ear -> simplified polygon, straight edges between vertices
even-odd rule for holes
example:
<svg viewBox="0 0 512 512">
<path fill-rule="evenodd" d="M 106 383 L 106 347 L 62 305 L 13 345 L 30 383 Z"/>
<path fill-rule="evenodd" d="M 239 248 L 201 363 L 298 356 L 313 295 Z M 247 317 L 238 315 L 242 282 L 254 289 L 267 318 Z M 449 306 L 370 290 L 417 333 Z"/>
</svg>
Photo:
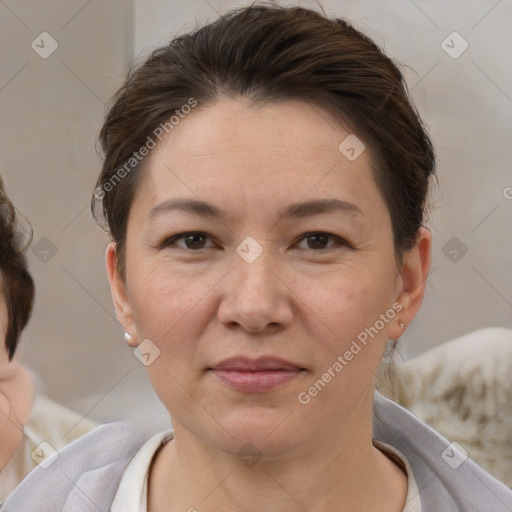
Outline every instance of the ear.
<svg viewBox="0 0 512 512">
<path fill-rule="evenodd" d="M 133 314 L 132 308 L 125 280 L 119 273 L 117 267 L 117 259 L 116 244 L 112 242 L 108 246 L 106 252 L 105 263 L 113 300 L 118 320 L 125 332 L 131 336 L 131 340 L 126 342 L 131 346 L 138 346 L 136 329 Z"/>
<path fill-rule="evenodd" d="M 395 301 L 401 305 L 401 310 L 397 311 L 396 322 L 393 322 L 388 335 L 390 339 L 398 339 L 407 327 L 412 322 L 422 303 L 425 292 L 426 282 L 430 267 L 431 261 L 431 257 L 432 237 L 430 231 L 422 227 L 418 233 L 418 238 L 416 244 L 411 250 L 405 252 L 403 256 L 401 268 L 399 270 L 401 286 Z"/>
</svg>

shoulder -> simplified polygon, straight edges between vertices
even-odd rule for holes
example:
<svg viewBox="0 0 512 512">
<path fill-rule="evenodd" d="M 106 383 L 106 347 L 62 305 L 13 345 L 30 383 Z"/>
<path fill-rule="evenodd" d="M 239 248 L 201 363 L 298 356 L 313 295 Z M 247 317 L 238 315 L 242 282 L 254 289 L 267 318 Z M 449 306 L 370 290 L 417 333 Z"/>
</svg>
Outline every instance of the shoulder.
<svg viewBox="0 0 512 512">
<path fill-rule="evenodd" d="M 86 418 L 71 409 L 57 403 L 41 393 L 37 393 L 35 399 L 28 425 L 37 438 L 44 438 L 57 449 L 61 448 L 91 431 L 99 424 Z"/>
<path fill-rule="evenodd" d="M 376 392 L 374 402 L 374 438 L 398 449 L 407 459 L 411 467 L 419 489 L 421 501 L 425 510 L 435 510 L 439 512 L 486 510 L 493 510 L 493 512 L 509 512 L 512 508 L 512 491 L 481 468 L 455 446 L 407 410 Z"/>
<path fill-rule="evenodd" d="M 75 412 L 54 402 L 43 395 L 36 394 L 35 399 L 28 422 L 23 427 L 23 440 L 5 468 L 0 474 L 0 504 L 5 495 L 9 492 L 32 470 L 37 466 L 38 460 L 34 460 L 31 453 L 43 442 L 47 443 L 55 450 L 59 450 L 71 442 L 81 437 L 99 425 L 81 416 Z M 0 394 L 0 406 L 3 399 Z"/>
<path fill-rule="evenodd" d="M 124 471 L 133 456 L 147 440 L 147 436 L 123 423 L 112 423 L 97 428 L 48 457 L 43 450 L 52 451 L 51 445 L 40 445 L 42 462 L 25 478 L 7 501 L 2 509 L 3 512 L 31 512 L 35 510 L 46 512 L 73 510 L 88 511 L 108 511 Z"/>
</svg>

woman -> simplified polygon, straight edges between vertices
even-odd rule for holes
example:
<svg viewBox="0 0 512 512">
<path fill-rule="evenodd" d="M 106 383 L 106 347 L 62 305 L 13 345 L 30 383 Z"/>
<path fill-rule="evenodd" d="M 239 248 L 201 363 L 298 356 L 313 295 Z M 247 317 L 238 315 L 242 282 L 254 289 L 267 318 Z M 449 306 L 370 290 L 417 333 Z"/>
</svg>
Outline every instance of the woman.
<svg viewBox="0 0 512 512">
<path fill-rule="evenodd" d="M 8 465 L 23 441 L 23 427 L 27 424 L 34 399 L 34 387 L 32 379 L 28 371 L 13 360 L 20 335 L 30 318 L 34 296 L 34 285 L 23 254 L 23 237 L 18 225 L 15 209 L 5 193 L 2 181 L 0 177 L 0 350 L 0 505 L 7 492 L 12 489 L 13 483 L 9 477 L 13 472 Z"/>
<path fill-rule="evenodd" d="M 16 361 L 16 352 L 21 335 L 30 318 L 35 295 L 34 282 L 28 268 L 24 252 L 31 239 L 31 227 L 17 212 L 5 191 L 0 177 L 0 379 L 0 505 L 31 470 L 39 464 L 45 467 L 47 458 L 55 451 L 96 427 L 95 423 L 56 403 L 46 397 L 35 383 L 33 374 Z"/>
<path fill-rule="evenodd" d="M 17 362 L 15 356 L 20 337 L 31 316 L 35 290 L 33 280 L 28 270 L 24 250 L 28 245 L 31 233 L 30 226 L 22 221 L 6 193 L 0 176 L 0 445 L 0 505 L 23 478 L 39 464 L 44 464 L 51 452 L 58 449 L 91 430 L 96 424 L 59 405 L 37 392 L 32 374 L 23 366 Z"/>
<path fill-rule="evenodd" d="M 100 200 L 113 241 L 107 249 L 106 264 L 117 315 L 126 332 L 125 339 L 146 366 L 153 387 L 172 417 L 174 429 L 144 441 L 124 426 L 106 425 L 60 452 L 49 468 L 34 471 L 4 508 L 18 512 L 33 510 L 192 511 L 242 510 L 377 511 L 511 510 L 512 493 L 411 414 L 375 392 L 375 377 L 388 340 L 398 340 L 421 306 L 430 262 L 431 235 L 422 225 L 429 182 L 435 169 L 431 142 L 408 99 L 400 71 L 370 40 L 342 20 L 331 20 L 307 9 L 253 6 L 228 13 L 215 22 L 159 48 L 131 74 L 113 103 L 100 135 L 106 157 L 93 200 Z"/>
</svg>

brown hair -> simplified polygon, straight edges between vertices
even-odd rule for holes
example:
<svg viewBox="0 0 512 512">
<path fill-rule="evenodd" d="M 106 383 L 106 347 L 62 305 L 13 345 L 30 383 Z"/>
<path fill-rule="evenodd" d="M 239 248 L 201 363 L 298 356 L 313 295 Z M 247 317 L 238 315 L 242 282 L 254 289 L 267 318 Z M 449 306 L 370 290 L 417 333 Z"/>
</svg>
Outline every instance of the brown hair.
<svg viewBox="0 0 512 512">
<path fill-rule="evenodd" d="M 101 131 L 100 140 L 105 159 L 91 207 L 97 220 L 97 199 L 102 197 L 102 212 L 113 239 L 117 244 L 119 268 L 123 274 L 127 220 L 143 161 L 132 159 L 156 131 L 193 98 L 202 108 L 212 104 L 223 94 L 247 99 L 253 106 L 288 99 L 299 99 L 318 105 L 352 130 L 370 146 L 376 182 L 387 204 L 392 221 L 395 251 L 399 260 L 404 251 L 413 247 L 423 220 L 430 177 L 434 173 L 435 159 L 431 142 L 416 110 L 409 100 L 406 85 L 400 70 L 371 40 L 342 19 L 330 19 L 314 11 L 298 7 L 286 8 L 273 5 L 255 5 L 228 12 L 213 23 L 176 38 L 167 45 L 157 49 L 140 65 L 131 70 L 125 83 L 116 94 Z"/>
<path fill-rule="evenodd" d="M 4 191 L 3 184 L 0 177 L 0 290 L 6 300 L 8 321 L 5 343 L 9 358 L 12 359 L 16 349 L 21 332 L 25 327 L 31 315 L 35 292 L 34 282 L 27 268 L 27 262 L 23 252 L 31 241 L 32 233 L 30 226 L 26 220 L 23 224 L 25 229 L 21 228 L 20 219 L 12 203 Z"/>
</svg>

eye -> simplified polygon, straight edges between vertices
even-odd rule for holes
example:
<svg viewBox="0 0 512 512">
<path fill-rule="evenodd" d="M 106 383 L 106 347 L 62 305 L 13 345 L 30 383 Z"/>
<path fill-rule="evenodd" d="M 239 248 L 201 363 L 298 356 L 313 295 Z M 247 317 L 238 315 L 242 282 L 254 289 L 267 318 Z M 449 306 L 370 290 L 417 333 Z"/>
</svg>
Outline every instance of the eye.
<svg viewBox="0 0 512 512">
<path fill-rule="evenodd" d="M 306 249 L 322 250 L 335 248 L 333 247 L 337 245 L 342 246 L 351 247 L 351 245 L 345 240 L 338 236 L 323 232 L 315 232 L 306 234 L 299 240 L 304 241 L 305 239 L 308 246 Z M 329 240 L 331 239 L 335 241 L 334 245 L 326 246 Z"/>
<path fill-rule="evenodd" d="M 177 234 L 167 239 L 161 244 L 160 243 L 160 248 L 170 247 L 168 246 L 176 245 L 181 248 L 185 249 L 196 250 L 200 250 L 209 247 L 207 246 L 205 247 L 206 240 L 208 240 L 208 234 L 201 232 L 187 232 L 183 233 Z M 185 246 L 175 243 L 182 240 L 184 241 Z"/>
<path fill-rule="evenodd" d="M 351 244 L 342 238 L 332 234 L 324 232 L 314 232 L 303 235 L 300 239 L 299 248 L 304 249 L 312 249 L 316 251 L 333 249 L 337 246 L 343 246 L 352 248 Z M 186 250 L 199 251 L 199 250 L 214 247 L 213 243 L 209 246 L 205 244 L 209 240 L 209 236 L 203 232 L 184 232 L 172 236 L 163 241 L 159 247 L 161 249 L 172 246 L 176 246 Z M 300 247 L 300 244 L 306 241 L 308 247 Z M 335 242 L 328 246 L 329 240 Z M 176 242 L 184 242 L 181 244 Z"/>
</svg>

